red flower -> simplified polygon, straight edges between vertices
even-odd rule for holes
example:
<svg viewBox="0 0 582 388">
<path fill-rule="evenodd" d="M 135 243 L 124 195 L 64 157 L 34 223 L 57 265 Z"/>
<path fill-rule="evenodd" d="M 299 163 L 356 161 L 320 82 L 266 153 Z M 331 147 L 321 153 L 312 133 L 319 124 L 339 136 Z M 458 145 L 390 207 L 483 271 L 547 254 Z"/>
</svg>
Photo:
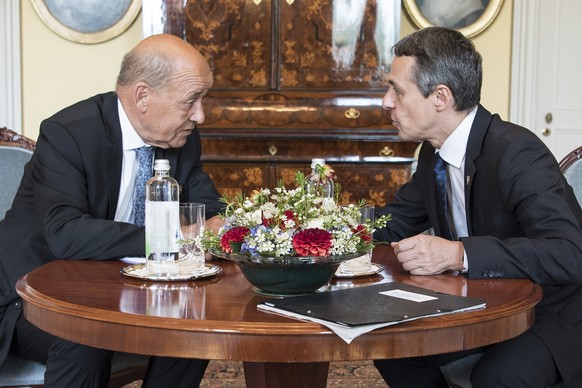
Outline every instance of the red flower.
<svg viewBox="0 0 582 388">
<path fill-rule="evenodd" d="M 328 256 L 332 243 L 332 234 L 324 230 L 316 228 L 309 228 L 311 229 L 306 229 L 294 235 L 292 240 L 292 244 L 299 256 Z"/>
<path fill-rule="evenodd" d="M 232 248 L 230 244 L 233 243 L 240 243 L 244 242 L 244 239 L 250 231 L 247 227 L 238 226 L 230 229 L 224 233 L 220 240 L 220 244 L 223 251 L 227 253 L 232 253 Z"/>
<path fill-rule="evenodd" d="M 368 231 L 365 225 L 358 225 L 354 228 L 353 229 L 353 233 L 358 235 L 362 239 L 361 240 L 367 243 L 371 243 L 373 241 L 373 237 L 372 236 Z"/>
</svg>

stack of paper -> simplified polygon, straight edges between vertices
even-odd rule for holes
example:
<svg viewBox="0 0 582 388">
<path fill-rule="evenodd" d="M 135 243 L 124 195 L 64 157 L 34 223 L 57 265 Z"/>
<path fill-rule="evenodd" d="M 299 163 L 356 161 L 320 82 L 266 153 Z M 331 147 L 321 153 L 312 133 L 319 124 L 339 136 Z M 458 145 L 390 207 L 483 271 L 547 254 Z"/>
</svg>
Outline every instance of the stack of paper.
<svg viewBox="0 0 582 388">
<path fill-rule="evenodd" d="M 421 318 L 463 312 L 485 308 L 485 302 L 481 300 L 454 295 L 445 294 L 399 282 L 393 282 L 367 286 L 334 291 L 287 297 L 277 300 L 270 300 L 259 303 L 256 308 L 263 311 L 284 315 L 292 318 L 320 323 L 333 331 L 348 343 L 359 336 L 375 329 Z"/>
</svg>

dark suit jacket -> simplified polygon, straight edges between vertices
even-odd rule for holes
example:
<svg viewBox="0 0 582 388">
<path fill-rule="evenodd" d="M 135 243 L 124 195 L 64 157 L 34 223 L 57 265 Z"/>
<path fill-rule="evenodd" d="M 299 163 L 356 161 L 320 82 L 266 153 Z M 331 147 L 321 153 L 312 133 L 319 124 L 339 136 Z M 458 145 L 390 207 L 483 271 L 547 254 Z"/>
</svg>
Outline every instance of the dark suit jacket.
<svg viewBox="0 0 582 388">
<path fill-rule="evenodd" d="M 128 256 L 145 256 L 145 229 L 128 223 L 113 222 L 118 200 L 123 152 L 121 129 L 118 117 L 117 97 L 115 93 L 107 93 L 85 100 L 63 110 L 42 123 L 34 155 L 27 165 L 13 205 L 0 225 L 0 366 L 8 351 L 15 323 L 21 311 L 22 302 L 15 291 L 15 282 L 24 274 L 54 259 L 110 259 Z M 216 215 L 220 210 L 219 195 L 207 174 L 202 171 L 200 138 L 196 129 L 181 149 L 156 149 L 156 158 L 169 159 L 171 169 L 170 173 L 181 185 L 180 202 L 202 202 L 206 204 L 207 218 Z"/>
<path fill-rule="evenodd" d="M 504 121 L 479 106 L 468 141 L 465 164 L 465 197 L 469 237 L 461 238 L 467 253 L 469 278 L 529 278 L 542 285 L 544 296 L 536 309 L 536 319 L 531 331 L 540 337 L 551 351 L 567 386 L 579 384 L 582 379 L 582 211 L 572 191 L 560 171 L 555 158 L 535 134 L 519 126 Z M 376 238 L 388 241 L 398 241 L 433 227 L 436 234 L 440 236 L 436 215 L 433 172 L 434 148 L 425 141 L 420 152 L 417 170 L 410 181 L 397 192 L 394 203 L 383 209 L 382 213 L 392 213 L 392 218 L 386 229 L 377 232 Z"/>
</svg>

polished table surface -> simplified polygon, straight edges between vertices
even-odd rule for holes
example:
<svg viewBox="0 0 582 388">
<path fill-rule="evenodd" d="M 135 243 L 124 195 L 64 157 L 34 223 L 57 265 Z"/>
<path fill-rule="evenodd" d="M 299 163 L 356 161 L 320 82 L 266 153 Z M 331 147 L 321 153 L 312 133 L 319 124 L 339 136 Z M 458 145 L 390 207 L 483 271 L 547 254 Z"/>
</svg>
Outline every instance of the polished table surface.
<svg viewBox="0 0 582 388">
<path fill-rule="evenodd" d="M 403 271 L 389 246 L 375 248 L 373 262 L 385 266 L 379 274 L 350 279 L 342 278 L 332 280 L 327 287 L 331 290 L 394 281 L 398 281 L 450 294 L 464 295 L 485 300 L 488 307 L 482 310 L 421 319 L 392 326 L 367 333 L 348 344 L 328 329 L 316 323 L 300 321 L 256 310 L 257 303 L 270 297 L 256 293 L 235 263 L 219 259 L 211 262 L 223 268 L 222 274 L 209 278 L 183 282 L 155 282 L 128 277 L 120 273 L 120 269 L 128 265 L 120 261 L 56 260 L 32 271 L 18 281 L 17 290 L 24 300 L 24 313 L 30 322 L 49 333 L 79 343 L 113 350 L 151 355 L 245 361 L 245 374 L 248 387 L 289 386 L 324 386 L 329 361 L 364 360 L 428 355 L 474 348 L 509 339 L 527 330 L 533 324 L 535 304 L 542 298 L 541 288 L 530 280 L 512 279 L 469 280 L 465 277 L 446 274 L 431 276 L 414 276 Z M 309 377 L 300 383 L 301 375 Z M 354 306 L 355 315 L 359 306 Z"/>
</svg>

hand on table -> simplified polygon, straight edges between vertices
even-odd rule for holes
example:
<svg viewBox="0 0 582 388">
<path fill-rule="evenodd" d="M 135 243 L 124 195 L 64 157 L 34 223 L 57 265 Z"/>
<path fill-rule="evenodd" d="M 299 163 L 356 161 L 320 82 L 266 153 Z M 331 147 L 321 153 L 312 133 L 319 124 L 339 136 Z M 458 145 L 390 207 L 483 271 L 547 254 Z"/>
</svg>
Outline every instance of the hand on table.
<svg viewBox="0 0 582 388">
<path fill-rule="evenodd" d="M 458 241 L 450 241 L 440 237 L 423 234 L 420 234 L 391 244 L 398 260 L 402 265 L 405 270 L 414 275 L 433 275 L 442 273 L 449 270 L 462 271 L 464 250 L 462 242 Z"/>
</svg>

